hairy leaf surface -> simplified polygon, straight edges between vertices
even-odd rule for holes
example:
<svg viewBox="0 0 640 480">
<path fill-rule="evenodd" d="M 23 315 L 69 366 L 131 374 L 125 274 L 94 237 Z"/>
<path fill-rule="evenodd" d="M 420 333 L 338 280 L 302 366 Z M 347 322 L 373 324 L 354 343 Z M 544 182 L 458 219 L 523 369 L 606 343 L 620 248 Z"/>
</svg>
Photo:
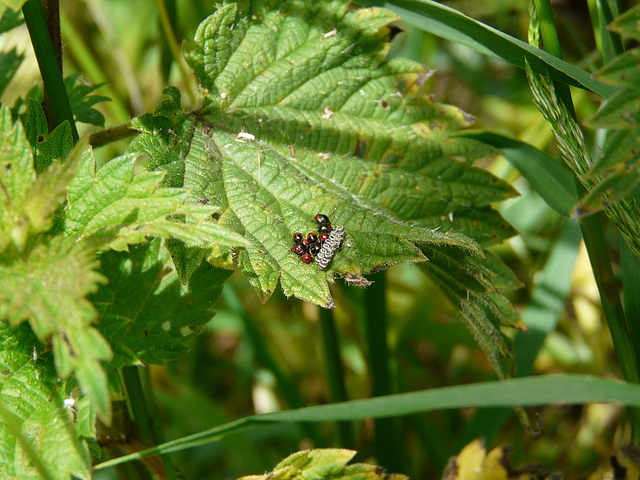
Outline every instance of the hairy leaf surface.
<svg viewBox="0 0 640 480">
<path fill-rule="evenodd" d="M 3 409 L 18 423 L 21 434 L 41 460 L 47 471 L 56 479 L 68 479 L 71 475 L 84 479 L 91 478 L 89 457 L 86 445 L 75 436 L 72 424 L 73 411 L 63 405 L 67 394 L 67 382 L 59 380 L 51 352 L 44 353 L 44 344 L 39 341 L 25 324 L 11 329 L 6 322 L 0 322 L 0 397 Z M 25 453 L 21 444 L 10 430 L 5 418 L 0 424 L 0 478 L 38 479 L 42 478 Z"/>
<path fill-rule="evenodd" d="M 425 67 L 407 60 L 386 60 L 394 15 L 382 9 L 362 9 L 346 13 L 346 2 L 290 2 L 269 10 L 266 1 L 227 3 L 201 24 L 186 55 L 201 84 L 205 98 L 200 110 L 182 114 L 177 90 L 170 88 L 154 115 L 142 116 L 135 124 L 144 134 L 135 139 L 130 148 L 148 154 L 147 169 L 166 171 L 164 186 L 190 188 L 191 202 L 217 204 L 220 224 L 244 236 L 252 245 L 245 248 L 213 247 L 207 250 L 171 246 L 178 274 L 185 280 L 204 257 L 215 266 L 240 269 L 265 302 L 280 284 L 285 294 L 328 307 L 334 305 L 327 284 L 340 274 L 353 283 L 365 283 L 361 276 L 403 262 L 426 262 L 430 252 L 453 251 L 459 266 L 452 275 L 457 284 L 473 283 L 474 293 L 469 300 L 465 289 L 453 289 L 456 305 L 475 302 L 478 313 L 469 316 L 475 330 L 494 333 L 499 344 L 482 344 L 493 352 L 501 376 L 509 376 L 510 364 L 501 331 L 486 314 L 491 311 L 498 326 L 515 320 L 507 300 L 498 294 L 486 269 L 470 261 L 485 257 L 480 245 L 491 245 L 515 233 L 490 205 L 516 194 L 508 184 L 472 166 L 472 161 L 495 152 L 484 144 L 455 134 L 458 129 L 469 125 L 472 119 L 455 107 L 434 103 L 422 89 L 431 72 Z M 327 214 L 333 225 L 345 226 L 346 238 L 325 272 L 313 264 L 305 265 L 291 250 L 293 233 L 316 231 L 315 214 Z"/>
<path fill-rule="evenodd" d="M 89 151 L 83 156 L 76 176 L 69 189 L 68 204 L 65 214 L 65 233 L 70 236 L 90 239 L 99 248 L 109 248 L 117 250 L 126 250 L 128 245 L 143 242 L 150 236 L 176 238 L 195 244 L 221 243 L 227 245 L 241 245 L 246 243 L 240 235 L 222 228 L 209 217 L 217 210 L 210 206 L 196 204 L 184 205 L 187 193 L 184 189 L 158 188 L 163 176 L 160 172 L 134 174 L 135 155 L 127 155 L 114 159 L 97 171 L 93 154 Z M 188 225 L 171 219 L 178 214 L 188 214 L 193 222 Z"/>
<path fill-rule="evenodd" d="M 172 265 L 170 255 L 159 238 L 146 244 L 132 247 L 130 253 L 108 252 L 101 256 L 102 265 L 100 270 L 110 281 L 90 298 L 101 312 L 101 321 L 98 328 L 110 342 L 115 353 L 110 367 L 117 368 L 142 361 L 159 364 L 186 354 L 191 340 L 214 315 L 211 309 L 219 297 L 224 283 L 231 272 L 213 267 L 205 263 L 193 273 L 187 285 L 181 284 Z"/>
<path fill-rule="evenodd" d="M 201 24 L 187 58 L 207 92 L 203 109 L 188 116 L 171 113 L 174 135 L 154 132 L 150 125 L 142 129 L 151 135 L 139 137 L 131 148 L 146 151 L 152 158 L 146 167 L 168 171 L 168 185 L 191 187 L 195 198 L 221 206 L 220 223 L 242 233 L 254 246 L 233 251 L 217 247 L 208 254 L 209 261 L 219 266 L 240 266 L 265 302 L 280 282 L 286 295 L 294 295 L 327 307 L 332 304 L 326 283 L 336 273 L 357 276 L 404 261 L 426 261 L 416 244 L 451 245 L 475 255 L 482 255 L 476 243 L 458 232 L 476 232 L 481 240 L 506 238 L 514 232 L 488 205 L 514 194 L 508 185 L 452 156 L 476 157 L 490 153 L 480 143 L 451 137 L 452 130 L 469 124 L 464 113 L 453 107 L 434 104 L 419 89 L 430 73 L 425 67 L 405 60 L 384 61 L 390 31 L 387 25 L 397 17 L 379 8 L 344 13 L 344 2 L 326 2 L 316 7 L 284 6 L 278 13 L 267 10 L 261 2 L 253 2 L 250 10 L 245 4 L 227 4 Z M 292 233 L 315 231 L 314 215 L 326 213 L 334 224 L 345 226 L 347 233 L 343 248 L 335 257 L 327 274 L 312 265 L 304 265 L 290 250 Z M 451 228 L 436 230 L 444 224 Z"/>
</svg>

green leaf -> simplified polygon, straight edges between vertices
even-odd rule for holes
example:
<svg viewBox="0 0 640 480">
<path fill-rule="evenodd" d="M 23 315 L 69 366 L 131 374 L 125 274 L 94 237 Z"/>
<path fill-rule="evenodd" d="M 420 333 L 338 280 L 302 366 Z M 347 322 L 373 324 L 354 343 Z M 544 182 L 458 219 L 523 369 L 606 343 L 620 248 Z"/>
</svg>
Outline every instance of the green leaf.
<svg viewBox="0 0 640 480">
<path fill-rule="evenodd" d="M 0 95 L 3 93 L 8 85 L 14 77 L 24 58 L 24 55 L 17 53 L 17 49 L 15 48 L 8 52 L 0 52 Z"/>
<path fill-rule="evenodd" d="M 549 206 L 562 215 L 566 215 L 574 208 L 578 201 L 573 175 L 563 164 L 537 149 L 521 141 L 494 133 L 473 131 L 462 131 L 459 135 L 481 141 L 499 150 L 510 163 L 525 177 L 537 194 L 541 196 Z"/>
<path fill-rule="evenodd" d="M 620 402 L 631 407 L 640 407 L 640 386 L 614 380 L 582 375 L 561 374 L 512 379 L 508 381 L 496 381 L 467 385 L 428 389 L 428 390 L 308 407 L 253 416 L 222 425 L 139 452 L 104 462 L 94 467 L 98 470 L 150 455 L 178 451 L 217 442 L 226 435 L 252 427 L 276 423 L 346 421 L 412 415 L 440 409 L 454 409 L 470 407 L 491 407 L 534 406 L 556 403 L 569 404 Z"/>
<path fill-rule="evenodd" d="M 125 251 L 128 245 L 143 242 L 150 236 L 158 236 L 166 238 L 177 238 L 193 244 L 219 243 L 225 245 L 242 245 L 246 243 L 242 237 L 221 227 L 209 217 L 217 210 L 210 206 L 195 203 L 191 205 L 184 204 L 188 194 L 184 189 L 158 188 L 163 176 L 160 172 L 134 174 L 136 155 L 127 155 L 115 158 L 96 172 L 95 159 L 91 151 L 87 151 L 81 160 L 74 180 L 69 189 L 68 204 L 65 214 L 64 231 L 69 236 L 88 239 L 98 248 L 108 248 Z M 170 219 L 176 215 L 188 215 L 189 223 L 179 222 Z"/>
<path fill-rule="evenodd" d="M 31 98 L 28 101 L 28 106 L 24 122 L 27 138 L 32 147 L 35 158 L 35 168 L 37 173 L 40 173 L 58 159 L 65 159 L 70 152 L 73 145 L 73 140 L 69 123 L 65 122 L 59 125 L 49 134 L 48 127 L 45 115 L 40 103 Z"/>
<path fill-rule="evenodd" d="M 601 128 L 610 128 L 614 129 L 625 128 L 632 128 L 637 129 L 640 122 L 640 90 L 636 88 L 627 88 L 610 97 L 590 120 L 591 125 Z"/>
<path fill-rule="evenodd" d="M 40 340 L 52 339 L 57 370 L 63 379 L 76 372 L 83 394 L 89 395 L 102 418 L 108 422 L 110 411 L 106 377 L 98 361 L 112 357 L 109 346 L 99 332 L 90 326 L 95 319 L 97 313 L 85 297 L 90 293 L 96 291 L 98 284 L 104 282 L 104 277 L 95 271 L 98 265 L 87 243 L 77 243 L 72 239 L 54 237 L 48 242 L 42 242 L 20 255 L 0 255 L 0 318 L 6 318 L 14 326 L 27 319 Z"/>
<path fill-rule="evenodd" d="M 636 5 L 635 7 L 631 8 L 614 20 L 610 27 L 614 31 L 626 36 L 636 40 L 640 40 L 640 28 L 638 27 L 640 19 L 640 5 Z"/>
<path fill-rule="evenodd" d="M 0 7 L 0 34 L 5 33 L 15 28 L 24 23 L 24 19 L 19 11 L 14 11 L 6 9 L 3 13 L 2 11 L 2 7 Z M 0 6 L 1 4 L 4 2 L 0 2 Z"/>
<path fill-rule="evenodd" d="M 202 264 L 191 277 L 187 285 L 182 285 L 172 267 L 170 254 L 158 238 L 144 245 L 132 247 L 130 253 L 108 252 L 101 256 L 102 265 L 100 270 L 110 281 L 89 297 L 100 310 L 101 321 L 98 328 L 110 342 L 114 351 L 111 369 L 142 362 L 161 364 L 166 360 L 175 359 L 187 353 L 191 341 L 214 315 L 211 309 L 219 298 L 223 284 L 231 272 Z"/>
<path fill-rule="evenodd" d="M 283 460 L 270 472 L 260 475 L 253 475 L 239 478 L 238 480 L 305 480 L 313 478 L 319 480 L 350 480 L 354 479 L 363 480 L 379 480 L 383 475 L 385 480 L 406 480 L 406 476 L 398 474 L 388 474 L 379 466 L 367 464 L 348 464 L 358 452 L 344 449 L 331 449 L 327 448 L 302 451 L 293 454 Z"/>
<path fill-rule="evenodd" d="M 525 61 L 529 64 L 534 72 L 541 74 L 549 73 L 553 80 L 589 90 L 605 98 L 611 96 L 617 89 L 595 80 L 590 73 L 564 61 L 555 56 L 467 16 L 445 5 L 429 0 L 364 0 L 360 3 L 369 6 L 380 6 L 390 9 L 401 17 L 405 22 L 427 32 L 469 47 L 486 55 L 500 59 L 519 68 L 525 68 Z"/>
<path fill-rule="evenodd" d="M 4 199 L 0 204 L 0 252 L 10 247 L 22 252 L 36 235 L 51 228 L 53 221 L 53 215 L 65 197 L 67 187 L 73 176 L 77 162 L 72 159 L 61 165 L 57 163 L 49 167 L 45 174 L 36 177 L 32 152 L 26 139 L 24 131 L 20 122 L 13 125 L 9 109 L 5 107 L 0 112 L 0 151 L 2 155 L 0 162 L 0 195 Z M 83 144 L 77 146 L 79 152 Z M 59 127 L 64 136 L 63 128 Z"/>
<path fill-rule="evenodd" d="M 221 206 L 219 222 L 246 237 L 253 247 L 240 249 L 212 248 L 206 257 L 212 264 L 228 268 L 238 266 L 265 302 L 280 283 L 285 293 L 329 308 L 332 304 L 327 284 L 337 274 L 355 277 L 402 262 L 426 261 L 417 245 L 451 245 L 472 255 L 482 255 L 476 243 L 458 232 L 472 233 L 482 242 L 500 241 L 514 232 L 488 205 L 515 194 L 510 186 L 454 157 L 476 158 L 492 151 L 478 142 L 453 138 L 452 131 L 469 123 L 469 117 L 455 107 L 435 104 L 419 89 L 430 72 L 417 63 L 401 60 L 383 60 L 389 45 L 389 24 L 397 17 L 379 8 L 344 13 L 345 2 L 285 5 L 279 12 L 271 12 L 255 1 L 249 10 L 234 4 L 224 6 L 199 26 L 195 41 L 186 56 L 207 93 L 203 108 L 192 114 L 180 114 L 175 92 L 170 92 L 162 110 L 140 122 L 145 134 L 134 140 L 130 149 L 150 155 L 146 168 L 166 171 L 166 185 L 188 187 L 196 199 Z M 291 250 L 293 233 L 316 230 L 315 214 L 327 213 L 334 224 L 346 227 L 346 239 L 325 273 L 313 265 L 304 265 Z M 452 231 L 438 231 L 443 225 Z"/>
<path fill-rule="evenodd" d="M 460 311 L 460 318 L 470 330 L 500 378 L 509 378 L 513 375 L 514 363 L 511 342 L 501 331 L 502 326 L 520 326 L 519 316 L 511 304 L 497 289 L 495 284 L 500 284 L 505 290 L 520 287 L 519 283 L 513 274 L 507 274 L 507 269 L 497 257 L 491 256 L 484 260 L 476 259 L 472 262 L 466 260 L 459 250 L 448 248 L 431 249 L 424 246 L 422 248 L 430 261 L 422 264 L 421 269 L 435 280 L 434 282 L 444 294 Z"/>
<path fill-rule="evenodd" d="M 0 478 L 42 479 L 42 469 L 49 473 L 49 478 L 65 480 L 72 475 L 78 478 L 91 479 L 91 469 L 87 446 L 74 435 L 72 422 L 73 412 L 64 403 L 65 398 L 73 398 L 69 391 L 69 383 L 58 379 L 51 352 L 44 352 L 44 344 L 40 343 L 25 324 L 11 329 L 5 321 L 0 323 L 0 419 Z M 34 465 L 20 440 L 25 440 L 40 461 L 40 465 Z M 17 426 L 21 438 L 17 438 L 11 426 Z"/>
<path fill-rule="evenodd" d="M 640 88 L 640 69 L 637 68 L 640 61 L 640 49 L 637 48 L 626 52 L 616 57 L 606 64 L 596 73 L 596 77 L 602 81 L 616 86 L 636 89 Z"/>
<path fill-rule="evenodd" d="M 104 126 L 105 118 L 99 111 L 93 108 L 95 104 L 106 101 L 111 101 L 108 97 L 91 94 L 104 84 L 92 85 L 77 72 L 67 77 L 64 82 L 74 116 L 76 121 L 90 124 L 102 127 Z"/>
</svg>

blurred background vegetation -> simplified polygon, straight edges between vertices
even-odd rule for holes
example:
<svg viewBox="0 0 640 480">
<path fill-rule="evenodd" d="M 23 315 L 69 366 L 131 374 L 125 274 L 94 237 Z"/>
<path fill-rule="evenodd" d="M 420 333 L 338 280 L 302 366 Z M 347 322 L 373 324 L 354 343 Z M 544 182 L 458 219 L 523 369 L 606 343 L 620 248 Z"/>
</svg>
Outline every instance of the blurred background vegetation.
<svg viewBox="0 0 640 480">
<path fill-rule="evenodd" d="M 274 363 L 306 405 L 326 403 L 329 395 L 321 352 L 320 308 L 284 297 L 280 291 L 264 306 L 242 276 L 234 275 L 228 283 L 214 319 L 197 339 L 190 354 L 164 367 L 151 367 L 156 396 L 165 422 L 167 439 L 176 438 L 247 415 L 295 406 L 277 382 Z M 561 297 L 557 328 L 547 336 L 534 365 L 534 373 L 573 372 L 621 378 L 587 256 L 574 235 L 566 234 L 568 220 L 559 216 L 540 199 L 509 163 L 499 157 L 483 161 L 484 167 L 515 185 L 521 196 L 498 207 L 521 234 L 493 249 L 516 273 L 525 286 L 513 293 L 512 301 L 521 312 L 529 304 L 533 289 L 549 275 L 563 275 L 570 279 Z M 475 409 L 442 411 L 401 419 L 394 427 L 400 430 L 399 467 L 413 478 L 440 478 L 447 460 L 475 437 L 485 436 L 489 445 L 513 445 L 513 465 L 540 464 L 547 471 L 562 471 L 567 479 L 583 476 L 605 462 L 616 448 L 629 443 L 630 433 L 622 408 L 610 405 L 547 407 L 539 410 L 543 432 L 537 436 L 527 434 L 512 413 L 503 424 L 483 424 Z M 165 85 L 172 84 L 185 91 L 184 80 L 162 33 L 157 3 L 146 0 L 84 0 L 61 2 L 61 22 L 64 45 L 65 75 L 80 71 L 91 84 L 105 84 L 96 92 L 112 99 L 95 107 L 106 117 L 105 127 L 117 125 L 154 108 Z M 388 332 L 394 368 L 394 389 L 398 392 L 477 382 L 496 378 L 488 362 L 453 308 L 414 265 L 403 265 L 386 272 L 386 296 L 389 312 Z M 551 130 L 533 104 L 524 71 L 398 23 L 406 32 L 397 37 L 391 54 L 417 60 L 437 71 L 426 85 L 438 102 L 454 104 L 477 118 L 474 127 L 513 136 L 559 158 Z M 325 424 L 309 429 L 279 425 L 229 437 L 223 442 L 174 454 L 176 462 L 187 478 L 229 478 L 266 471 L 290 453 L 305 448 L 339 445 L 337 426 Z M 362 320 L 364 303 L 362 290 L 339 283 L 334 287 L 335 315 L 346 374 L 347 398 L 354 399 L 371 396 Z M 587 1 L 559 0 L 552 3 L 566 61 L 592 72 L 599 66 Z M 527 0 L 456 0 L 444 3 L 517 38 L 525 39 L 528 23 Z M 25 61 L 1 100 L 10 105 L 39 82 L 39 72 L 32 54 L 28 34 L 24 25 L 1 38 L 3 51 L 16 46 L 32 59 Z M 184 0 L 165 3 L 180 41 L 192 38 L 198 24 L 213 11 L 212 0 Z M 358 461 L 371 460 L 372 422 L 356 422 L 352 447 L 359 450 Z M 589 118 L 597 108 L 599 99 L 584 91 L 573 90 L 578 120 Z M 102 163 L 125 150 L 126 141 L 100 148 L 96 153 Z M 565 247 L 553 269 L 542 272 L 553 249 L 562 242 Z M 81 135 L 99 128 L 81 123 Z M 113 478 L 111 471 L 100 471 L 95 478 Z"/>
</svg>

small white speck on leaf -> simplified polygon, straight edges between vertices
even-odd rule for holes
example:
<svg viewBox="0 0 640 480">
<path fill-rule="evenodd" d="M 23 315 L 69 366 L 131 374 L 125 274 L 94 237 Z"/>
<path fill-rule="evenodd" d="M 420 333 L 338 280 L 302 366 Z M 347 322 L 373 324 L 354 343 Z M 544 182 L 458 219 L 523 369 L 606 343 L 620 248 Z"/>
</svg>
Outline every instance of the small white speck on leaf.
<svg viewBox="0 0 640 480">
<path fill-rule="evenodd" d="M 245 142 L 246 141 L 254 141 L 256 137 L 252 134 L 242 131 L 240 132 L 239 132 L 236 138 L 236 140 Z"/>
<path fill-rule="evenodd" d="M 332 37 L 337 35 L 337 31 L 334 27 L 334 29 L 326 33 L 322 36 L 324 39 Z"/>
<path fill-rule="evenodd" d="M 323 110 L 322 119 L 328 120 L 332 118 L 334 114 L 333 110 L 332 112 L 328 107 L 325 107 Z"/>
</svg>

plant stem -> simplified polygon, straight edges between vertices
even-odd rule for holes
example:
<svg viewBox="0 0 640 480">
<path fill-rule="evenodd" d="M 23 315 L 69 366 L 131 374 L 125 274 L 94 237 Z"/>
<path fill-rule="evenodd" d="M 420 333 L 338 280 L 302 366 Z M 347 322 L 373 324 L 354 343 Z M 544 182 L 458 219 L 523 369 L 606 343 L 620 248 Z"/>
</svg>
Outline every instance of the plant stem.
<svg viewBox="0 0 640 480">
<path fill-rule="evenodd" d="M 334 317 L 333 310 L 320 308 L 320 325 L 322 341 L 322 350 L 324 355 L 329 393 L 329 398 L 332 403 L 340 402 L 348 400 L 345 384 L 344 373 L 344 369 L 340 355 L 340 349 L 338 335 Z M 347 448 L 354 448 L 353 432 L 351 423 L 346 421 L 339 421 L 337 425 L 341 446 Z"/>
<path fill-rule="evenodd" d="M 386 280 L 385 271 L 378 273 L 371 278 L 375 282 L 364 291 L 364 323 L 365 337 L 368 348 L 368 359 L 372 380 L 372 396 L 379 396 L 392 394 L 391 372 L 389 362 L 390 358 L 388 346 L 387 329 Z M 375 420 L 375 435 L 374 446 L 375 454 L 380 464 L 392 471 L 397 472 L 401 471 L 401 465 L 397 421 L 390 418 L 380 418 Z"/>
<path fill-rule="evenodd" d="M 615 350 L 619 360 L 623 376 L 627 382 L 640 383 L 639 368 L 636 355 L 627 330 L 624 311 L 622 305 L 619 292 L 619 285 L 616 279 L 607 252 L 607 247 L 604 237 L 602 226 L 607 220 L 603 213 L 583 218 L 580 222 L 585 243 L 600 295 L 603 311 L 608 324 Z M 580 184 L 576 182 L 580 189 Z"/>
<path fill-rule="evenodd" d="M 50 104 L 53 128 L 49 125 L 49 131 L 65 121 L 69 122 L 74 143 L 79 139 L 69 100 L 66 91 L 60 67 L 57 62 L 56 55 L 47 26 L 41 5 L 39 0 L 28 0 L 23 6 L 23 14 L 25 19 L 42 77 L 48 105 Z"/>
<path fill-rule="evenodd" d="M 145 381 L 141 378 L 142 367 L 132 366 L 122 368 L 122 373 L 133 417 L 137 426 L 141 441 L 148 445 L 157 445 L 164 442 L 164 436 L 162 432 L 159 410 L 152 393 L 148 376 L 148 369 L 142 374 L 146 376 Z M 168 455 L 164 454 L 161 458 L 164 465 L 164 469 L 169 480 L 174 480 L 176 476 L 174 467 Z"/>
<path fill-rule="evenodd" d="M 608 25 L 612 22 L 614 18 L 610 3 L 604 0 L 597 0 L 597 8 L 599 27 L 599 31 L 601 39 L 600 43 L 601 47 L 601 54 L 604 62 L 606 63 L 610 61 L 616 56 L 624 52 L 624 48 L 619 34 L 613 32 L 608 29 Z M 614 8 L 618 9 L 618 5 L 614 5 Z"/>
<path fill-rule="evenodd" d="M 138 135 L 140 132 L 131 128 L 128 123 L 127 123 L 99 131 L 90 135 L 89 138 L 89 143 L 94 149 L 114 142 Z"/>
<path fill-rule="evenodd" d="M 285 373 L 269 350 L 252 318 L 248 315 L 230 282 L 227 282 L 222 293 L 223 298 L 228 307 L 232 311 L 242 319 L 247 339 L 253 348 L 259 363 L 272 372 L 277 381 L 278 387 L 285 401 L 293 408 L 300 408 L 305 406 L 304 402 L 290 379 Z M 319 443 L 319 437 L 315 428 L 307 423 L 302 423 L 301 427 L 307 436 L 309 436 L 317 446 Z"/>
</svg>

